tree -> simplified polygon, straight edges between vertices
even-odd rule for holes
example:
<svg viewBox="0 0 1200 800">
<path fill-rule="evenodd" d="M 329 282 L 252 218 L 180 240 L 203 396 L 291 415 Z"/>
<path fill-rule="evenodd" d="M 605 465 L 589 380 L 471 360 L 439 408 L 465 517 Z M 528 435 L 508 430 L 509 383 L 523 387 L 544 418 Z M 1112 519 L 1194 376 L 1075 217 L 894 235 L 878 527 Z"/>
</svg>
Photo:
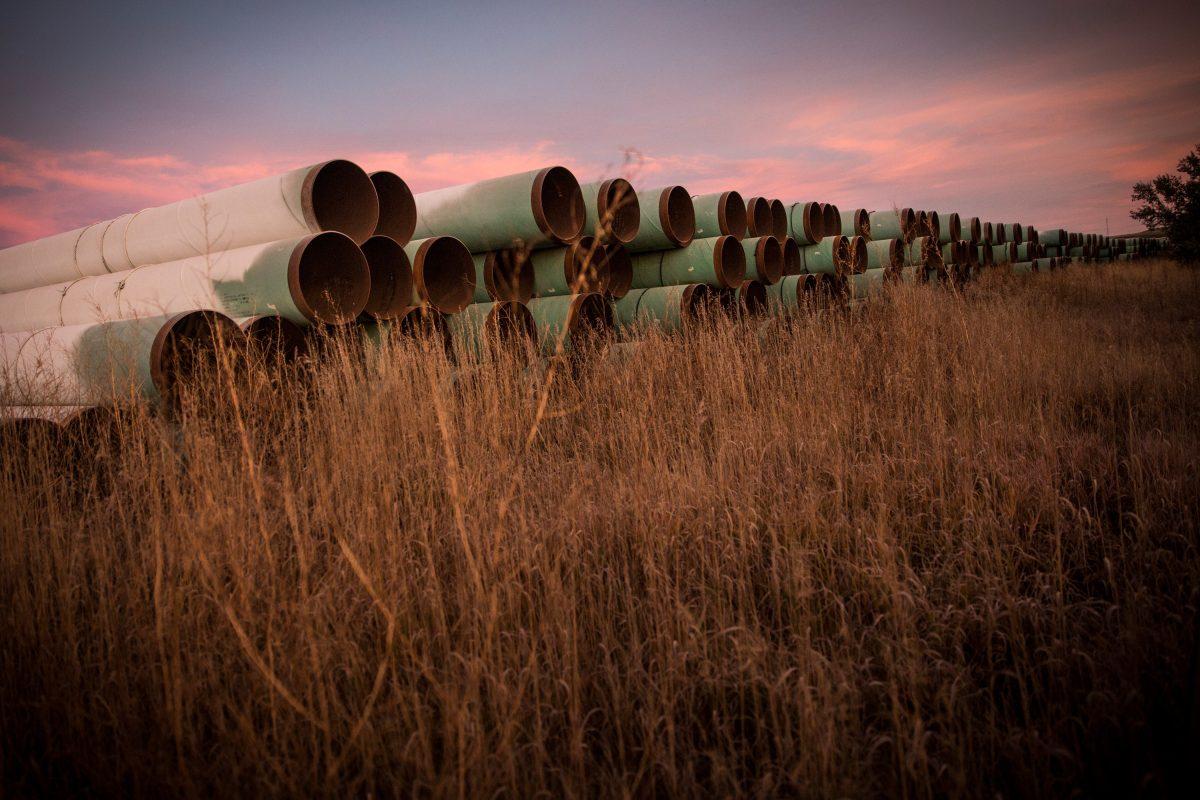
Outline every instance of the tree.
<svg viewBox="0 0 1200 800">
<path fill-rule="evenodd" d="M 1169 252 L 1181 261 L 1195 263 L 1200 261 L 1200 144 L 1179 161 L 1177 168 L 1179 175 L 1161 174 L 1150 182 L 1138 182 L 1133 188 L 1132 201 L 1141 204 L 1130 214 L 1133 219 L 1140 221 L 1150 229 L 1163 231 L 1169 240 Z"/>
</svg>

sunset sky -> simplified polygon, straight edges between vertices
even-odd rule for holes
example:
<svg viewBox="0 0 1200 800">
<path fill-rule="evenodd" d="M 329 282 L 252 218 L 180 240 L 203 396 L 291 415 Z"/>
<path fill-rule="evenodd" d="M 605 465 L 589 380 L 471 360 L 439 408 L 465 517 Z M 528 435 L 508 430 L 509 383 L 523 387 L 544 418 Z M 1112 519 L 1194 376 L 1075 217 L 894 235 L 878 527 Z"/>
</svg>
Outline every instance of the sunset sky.
<svg viewBox="0 0 1200 800">
<path fill-rule="evenodd" d="M 1200 140 L 1200 3 L 1005 2 L 983 9 L 968 3 L 636 3 L 401 3 L 118 3 L 81 8 L 74 3 L 26 3 L 5 12 L 0 34 L 0 244 L 8 245 L 326 158 L 350 157 L 369 169 L 394 169 L 418 191 L 561 162 L 583 180 L 623 171 L 641 185 L 682 183 L 696 192 L 732 188 L 747 193 L 875 208 L 909 205 L 1027 223 L 1120 233 L 1138 228 L 1128 217 L 1130 184 L 1167 170 Z"/>
</svg>

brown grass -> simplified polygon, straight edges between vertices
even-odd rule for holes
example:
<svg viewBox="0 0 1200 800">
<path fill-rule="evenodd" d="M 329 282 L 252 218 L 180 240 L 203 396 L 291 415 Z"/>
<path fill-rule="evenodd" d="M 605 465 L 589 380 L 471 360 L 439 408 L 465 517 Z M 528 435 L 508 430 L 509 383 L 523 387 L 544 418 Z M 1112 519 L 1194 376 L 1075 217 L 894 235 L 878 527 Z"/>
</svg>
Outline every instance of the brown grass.
<svg viewBox="0 0 1200 800">
<path fill-rule="evenodd" d="M 239 390 L 237 403 L 206 413 L 200 395 L 177 427 L 137 412 L 120 426 L 121 450 L 84 452 L 69 465 L 39 449 L 6 453 L 0 484 L 0 742 L 10 794 L 87 790 L 98 794 L 594 796 L 654 795 L 965 796 L 1160 793 L 1180 787 L 1195 748 L 1200 419 L 1200 274 L 1161 263 L 1071 269 L 1022 281 L 986 279 L 959 296 L 931 287 L 905 288 L 860 316 L 813 318 L 755 333 L 723 322 L 688 338 L 655 337 L 636 353 L 557 382 L 534 432 L 539 374 L 508 363 L 452 371 L 444 359 L 405 348 L 366 366 L 335 347 L 317 374 Z"/>
</svg>

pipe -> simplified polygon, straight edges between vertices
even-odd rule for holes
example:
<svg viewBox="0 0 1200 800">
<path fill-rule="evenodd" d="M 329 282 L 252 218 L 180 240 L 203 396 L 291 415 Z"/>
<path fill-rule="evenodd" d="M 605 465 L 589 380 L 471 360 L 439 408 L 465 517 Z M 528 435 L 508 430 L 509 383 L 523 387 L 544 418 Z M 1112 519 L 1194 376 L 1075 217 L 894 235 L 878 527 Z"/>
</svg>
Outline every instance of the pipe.
<svg viewBox="0 0 1200 800">
<path fill-rule="evenodd" d="M 1024 234 L 1022 226 L 1018 223 L 1003 223 L 1004 237 L 1004 241 L 1020 244 L 1024 242 Z"/>
<path fill-rule="evenodd" d="M 803 257 L 800 246 L 794 238 L 789 236 L 782 240 L 783 250 L 784 275 L 794 275 L 804 273 L 803 261 Z"/>
<path fill-rule="evenodd" d="M 993 246 L 985 244 L 976 245 L 976 261 L 981 265 L 987 267 L 992 266 L 994 262 L 993 255 Z"/>
<path fill-rule="evenodd" d="M 969 217 L 964 219 L 960 218 L 961 226 L 964 232 L 963 237 L 973 245 L 979 244 L 983 238 L 983 227 L 979 217 Z"/>
<path fill-rule="evenodd" d="M 870 216 L 866 209 L 858 208 L 840 214 L 842 232 L 846 235 L 855 235 L 870 239 L 871 231 Z"/>
<path fill-rule="evenodd" d="M 411 241 L 403 247 L 410 260 L 413 277 L 413 295 L 410 305 L 415 306 L 426 303 L 442 313 L 456 313 L 472 302 L 476 288 L 475 264 L 467 247 L 459 240 L 450 236 L 435 236 Z"/>
<path fill-rule="evenodd" d="M 719 294 L 719 302 L 722 308 L 730 318 L 736 320 L 753 318 L 765 316 L 767 312 L 768 297 L 766 284 L 758 280 L 749 279 L 742 282 L 738 287 L 718 290 Z"/>
<path fill-rule="evenodd" d="M 472 258 L 476 277 L 473 301 L 477 303 L 494 301 L 513 300 L 524 303 L 532 298 L 534 290 L 534 280 L 526 252 L 511 248 L 486 253 L 474 254 Z"/>
<path fill-rule="evenodd" d="M 294 362 L 308 353 L 308 341 L 302 328 L 292 321 L 277 315 L 261 315 L 235 320 L 246 339 L 249 348 L 267 363 L 284 362 Z"/>
<path fill-rule="evenodd" d="M 386 235 L 375 235 L 362 244 L 362 251 L 367 263 L 370 275 L 370 293 L 360 316 L 378 319 L 389 319 L 400 315 L 409 306 L 413 293 L 413 275 L 410 261 L 401 244 Z"/>
<path fill-rule="evenodd" d="M 930 236 L 932 231 L 930 224 L 929 213 L 924 210 L 915 211 L 917 224 L 917 229 L 913 239 L 917 236 Z"/>
<path fill-rule="evenodd" d="M 695 227 L 694 238 L 708 238 L 723 235 L 732 236 L 740 240 L 746 236 L 748 217 L 747 203 L 743 201 L 742 196 L 736 191 L 691 196 L 695 219 Z"/>
<path fill-rule="evenodd" d="M 358 243 L 366 240 L 375 229 L 379 211 L 377 195 L 365 171 L 348 161 L 335 160 L 119 217 L 72 231 L 0 250 L 0 292 L 12 292 L 154 264 L 178 261 L 212 253 L 328 231 L 341 231 Z"/>
<path fill-rule="evenodd" d="M 943 265 L 953 265 L 957 263 L 960 254 L 960 250 L 956 242 L 941 244 L 939 249 L 941 253 Z"/>
<path fill-rule="evenodd" d="M 586 214 L 583 194 L 574 175 L 564 167 L 555 166 L 417 194 L 415 198 L 418 214 L 416 235 L 423 239 L 452 236 L 459 239 L 471 253 L 515 247 L 539 248 L 567 244 L 582 236 Z"/>
<path fill-rule="evenodd" d="M 701 318 L 703 310 L 711 300 L 715 291 L 705 284 L 690 284 L 636 289 L 613 304 L 616 325 L 623 331 L 627 331 L 653 325 L 667 332 L 684 332 Z"/>
<path fill-rule="evenodd" d="M 835 205 L 831 203 L 829 204 L 821 204 L 821 209 L 823 220 L 823 229 L 826 236 L 834 236 L 842 234 L 840 209 Z"/>
<path fill-rule="evenodd" d="M 824 239 L 819 243 L 801 248 L 803 257 L 805 271 L 811 273 L 827 273 L 840 276 L 851 265 L 851 255 L 847 238 L 838 234 Z"/>
<path fill-rule="evenodd" d="M 245 337 L 232 319 L 218 312 L 204 310 L 164 316 L 40 329 L 36 331 L 0 335 L 0 375 L 3 379 L 4 403 L 16 405 L 98 405 L 129 399 L 132 394 L 151 401 L 173 401 L 180 383 L 195 377 L 219 362 L 219 350 L 232 355 L 244 349 Z"/>
<path fill-rule="evenodd" d="M 756 279 L 766 285 L 777 283 L 782 277 L 784 272 L 784 249 L 779 240 L 773 236 L 767 235 L 742 240 L 741 244 L 745 255 L 749 277 Z"/>
<path fill-rule="evenodd" d="M 610 343 L 614 327 L 614 315 L 612 304 L 599 293 L 586 293 L 563 296 L 535 298 L 528 303 L 528 308 L 533 316 L 538 334 L 541 350 L 544 355 L 558 354 L 561 346 L 563 352 L 580 353 L 597 346 L 603 347 Z"/>
<path fill-rule="evenodd" d="M 904 283 L 915 284 L 922 284 L 928 282 L 928 274 L 926 268 L 920 265 L 904 266 L 899 272 L 900 281 Z"/>
<path fill-rule="evenodd" d="M 450 360 L 454 360 L 455 353 L 447 315 L 430 304 L 423 304 L 410 307 L 403 316 L 389 324 L 399 335 L 420 342 L 426 342 L 438 345 Z"/>
<path fill-rule="evenodd" d="M 900 239 L 893 238 L 878 240 L 865 241 L 867 257 L 866 269 L 898 269 L 904 266 L 904 246 Z"/>
<path fill-rule="evenodd" d="M 236 318 L 275 312 L 301 324 L 317 323 L 340 324 L 353 321 L 365 306 L 371 291 L 371 274 L 361 248 L 341 233 L 328 232 L 294 239 L 248 247 L 64 283 L 0 295 L 0 323 L 5 331 L 30 330 L 49 326 L 86 324 L 212 308 Z"/>
<path fill-rule="evenodd" d="M 993 229 L 994 238 L 991 239 L 993 245 L 1003 245 L 1009 242 L 1004 225 L 1003 223 L 995 223 Z"/>
<path fill-rule="evenodd" d="M 1036 244 L 1040 244 L 1040 234 L 1038 230 L 1031 226 L 1027 226 L 1024 230 L 1025 241 L 1031 243 Z"/>
<path fill-rule="evenodd" d="M 1011 264 L 1017 261 L 1017 244 L 1010 242 L 1009 243 L 1000 245 L 994 245 L 992 249 L 992 258 L 993 264 L 1000 265 Z"/>
<path fill-rule="evenodd" d="M 605 246 L 604 263 L 607 278 L 603 287 L 604 294 L 612 299 L 621 299 L 631 290 L 633 278 L 633 265 L 632 258 L 624 246 L 614 243 L 610 243 Z"/>
<path fill-rule="evenodd" d="M 868 224 L 872 239 L 896 239 L 907 245 L 916 234 L 917 217 L 912 208 L 901 208 L 892 210 L 870 212 L 868 216 Z"/>
<path fill-rule="evenodd" d="M 824 226 L 824 217 L 819 203 L 811 202 L 798 202 L 791 205 L 788 209 L 789 231 L 792 238 L 801 246 L 819 244 L 825 235 Z"/>
<path fill-rule="evenodd" d="M 1028 261 L 1023 261 L 1021 262 L 1015 262 L 1011 264 L 1011 274 L 1016 275 L 1029 275 L 1036 271 L 1033 263 Z"/>
<path fill-rule="evenodd" d="M 745 254 L 740 243 L 732 235 L 693 240 L 687 247 L 637 255 L 633 257 L 633 288 L 647 288 L 658 286 L 703 283 L 718 288 L 738 286 L 745 278 L 746 264 Z"/>
<path fill-rule="evenodd" d="M 873 268 L 859 274 L 854 274 L 847 279 L 849 299 L 872 298 L 882 293 L 889 282 L 886 269 L 880 268 Z"/>
<path fill-rule="evenodd" d="M 684 187 L 678 185 L 637 192 L 641 216 L 638 236 L 625 246 L 630 253 L 637 253 L 686 246 L 694 239 L 696 230 L 696 215 L 692 199 Z"/>
<path fill-rule="evenodd" d="M 773 227 L 773 221 L 770 200 L 763 197 L 752 197 L 746 201 L 746 208 L 747 228 L 746 235 L 750 237 L 760 237 L 769 235 Z"/>
<path fill-rule="evenodd" d="M 939 222 L 938 240 L 940 244 L 955 242 L 962 239 L 961 230 L 961 220 L 958 212 L 932 212 L 931 221 L 935 214 Z"/>
<path fill-rule="evenodd" d="M 928 268 L 939 268 L 943 266 L 943 261 L 940 249 L 936 243 L 936 239 L 930 236 L 918 236 L 907 247 L 906 253 L 908 264 L 924 266 Z"/>
<path fill-rule="evenodd" d="M 417 211 L 414 196 L 406 182 L 393 172 L 385 171 L 375 171 L 369 175 L 377 195 L 379 208 L 378 221 L 374 229 L 374 235 L 390 237 L 402 246 L 411 240 L 417 223 Z"/>
<path fill-rule="evenodd" d="M 849 259 L 848 266 L 849 273 L 856 274 L 864 272 L 868 267 L 868 263 L 869 257 L 867 247 L 867 240 L 860 235 L 855 235 L 847 238 L 847 250 Z"/>
<path fill-rule="evenodd" d="M 639 231 L 642 216 L 637 195 L 629 181 L 622 177 L 581 185 L 586 217 L 583 233 L 592 235 L 601 241 L 625 244 L 633 242 Z"/>
<path fill-rule="evenodd" d="M 935 243 L 940 243 L 943 225 L 940 215 L 935 211 L 927 211 L 926 215 L 928 230 L 927 235 L 933 239 Z"/>
<path fill-rule="evenodd" d="M 789 217 L 787 207 L 781 199 L 771 199 L 772 235 L 782 242 L 788 237 L 789 231 Z"/>
<path fill-rule="evenodd" d="M 458 346 L 471 353 L 479 360 L 497 356 L 502 352 L 532 355 L 537 349 L 537 327 L 532 314 L 524 304 L 516 301 L 502 301 L 471 304 L 462 311 L 449 317 L 448 323 L 449 329 Z"/>
<path fill-rule="evenodd" d="M 598 245 L 594 238 L 588 234 L 569 246 L 534 252 L 529 261 L 533 276 L 535 297 L 561 296 L 583 293 L 601 292 L 607 284 L 607 263 L 604 257 L 603 245 Z"/>
<path fill-rule="evenodd" d="M 768 289 L 768 299 L 771 306 L 776 307 L 785 312 L 789 312 L 808 308 L 814 304 L 820 275 L 811 273 L 795 275 L 790 275 Z"/>
<path fill-rule="evenodd" d="M 986 243 L 990 246 L 994 241 L 994 234 L 993 223 L 988 221 L 981 223 L 981 239 L 979 243 L 982 244 Z"/>
</svg>

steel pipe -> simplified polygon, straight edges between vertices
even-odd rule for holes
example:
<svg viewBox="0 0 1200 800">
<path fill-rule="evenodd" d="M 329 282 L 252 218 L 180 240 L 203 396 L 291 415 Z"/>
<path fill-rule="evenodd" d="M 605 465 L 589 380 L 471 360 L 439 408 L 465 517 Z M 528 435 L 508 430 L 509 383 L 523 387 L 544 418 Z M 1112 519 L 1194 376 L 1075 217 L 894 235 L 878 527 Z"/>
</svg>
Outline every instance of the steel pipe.
<svg viewBox="0 0 1200 800">
<path fill-rule="evenodd" d="M 416 306 L 426 303 L 442 313 L 456 313 L 472 302 L 476 288 L 476 278 L 475 265 L 471 254 L 462 241 L 450 236 L 436 236 L 412 241 L 403 247 L 410 260 L 413 279 L 413 295 L 410 306 Z"/>
<path fill-rule="evenodd" d="M 1005 223 L 1001 226 L 1004 232 L 1004 237 L 1001 243 L 1008 242 L 1019 244 L 1024 243 L 1024 236 L 1023 227 L 1018 223 Z"/>
<path fill-rule="evenodd" d="M 362 251 L 367 263 L 370 275 L 370 291 L 361 315 L 369 318 L 387 319 L 399 316 L 410 304 L 413 293 L 413 275 L 410 261 L 402 246 L 396 240 L 384 235 L 375 235 L 362 244 Z"/>
<path fill-rule="evenodd" d="M 782 242 L 789 236 L 789 217 L 787 207 L 781 199 L 771 199 L 772 234 Z"/>
<path fill-rule="evenodd" d="M 736 190 L 725 192 L 691 196 L 695 219 L 695 229 L 694 238 L 699 239 L 727 235 L 740 239 L 746 236 L 748 219 L 747 204 Z"/>
<path fill-rule="evenodd" d="M 0 250 L 0 292 L 12 292 L 126 270 L 145 265 L 175 262 L 228 250 L 327 231 L 342 232 L 359 244 L 372 235 L 378 220 L 379 202 L 368 174 L 349 161 L 335 160 L 130 214 L 72 231 Z"/>
<path fill-rule="evenodd" d="M 603 267 L 607 277 L 603 287 L 603 292 L 612 299 L 621 299 L 631 290 L 633 278 L 633 263 L 632 258 L 628 252 L 621 244 L 610 243 L 605 246 Z"/>
<path fill-rule="evenodd" d="M 622 178 L 614 178 L 583 185 L 581 189 L 584 201 L 586 218 L 583 233 L 592 235 L 601 241 L 626 244 L 635 240 L 640 228 L 641 212 L 636 192 L 628 181 Z"/>
<path fill-rule="evenodd" d="M 1050 229 L 1039 233 L 1039 239 L 1040 243 L 1048 246 L 1066 247 L 1067 243 L 1067 232 L 1063 229 L 1060 228 L 1056 229 Z"/>
<path fill-rule="evenodd" d="M 823 239 L 817 244 L 801 248 L 805 271 L 811 273 L 827 273 L 835 275 L 841 275 L 850 267 L 852 259 L 847 238 L 840 235 L 835 235 Z"/>
<path fill-rule="evenodd" d="M 903 242 L 899 239 L 892 238 L 888 239 L 866 241 L 865 245 L 867 253 L 867 269 L 898 269 L 904 266 L 905 259 Z"/>
<path fill-rule="evenodd" d="M 586 216 L 584 196 L 576 179 L 565 167 L 555 166 L 417 194 L 415 198 L 418 214 L 416 235 L 424 239 L 451 236 L 458 239 L 473 253 L 515 247 L 538 248 L 572 243 L 582 235 Z"/>
<path fill-rule="evenodd" d="M 276 313 L 301 324 L 318 323 L 339 324 L 353 321 L 363 309 L 371 293 L 371 275 L 364 253 L 350 238 L 338 233 L 328 232 L 300 238 L 248 247 L 105 275 L 83 278 L 67 283 L 0 295 L 0 319 L 5 331 L 24 330 L 60 325 L 76 325 L 176 313 L 211 308 L 236 318 Z"/>
<path fill-rule="evenodd" d="M 847 248 L 849 257 L 848 272 L 852 274 L 858 274 L 864 272 L 868 267 L 869 257 L 867 247 L 867 239 L 859 235 L 847 237 Z"/>
<path fill-rule="evenodd" d="M 792 238 L 801 246 L 819 244 L 825 235 L 824 224 L 824 216 L 819 203 L 813 202 L 797 202 L 788 207 L 789 232 Z"/>
<path fill-rule="evenodd" d="M 679 285 L 702 283 L 718 288 L 738 286 L 745 278 L 746 264 L 745 254 L 740 243 L 732 235 L 693 240 L 687 247 L 637 255 L 633 257 L 633 288 L 649 288 L 654 286 Z"/>
<path fill-rule="evenodd" d="M 683 332 L 702 318 L 704 309 L 711 301 L 715 290 L 704 284 L 690 284 L 636 289 L 613 304 L 616 325 L 623 331 L 654 325 L 668 332 Z"/>
<path fill-rule="evenodd" d="M 939 225 L 938 240 L 940 244 L 944 244 L 957 241 L 962 239 L 961 230 L 961 222 L 959 214 L 955 212 L 933 212 L 936 216 Z"/>
<path fill-rule="evenodd" d="M 277 315 L 261 315 L 234 320 L 245 337 L 250 351 L 270 364 L 278 360 L 292 363 L 308 353 L 308 340 L 302 328 L 292 321 Z"/>
<path fill-rule="evenodd" d="M 782 240 L 783 248 L 784 275 L 792 275 L 804 273 L 803 261 L 803 257 L 800 246 L 794 238 L 789 236 Z"/>
<path fill-rule="evenodd" d="M 405 181 L 394 173 L 386 171 L 372 172 L 369 176 L 377 194 L 379 207 L 378 220 L 373 233 L 377 236 L 387 236 L 402 246 L 410 241 L 414 233 L 417 220 L 417 210 L 413 194 Z"/>
<path fill-rule="evenodd" d="M 770 200 L 763 197 L 751 197 L 746 202 L 746 212 L 747 228 L 746 235 L 750 237 L 760 237 L 770 235 L 774 224 Z"/>
<path fill-rule="evenodd" d="M 578 353 L 610 343 L 614 325 L 613 305 L 599 293 L 585 293 L 556 297 L 534 298 L 527 305 L 536 325 L 541 350 L 544 355 L 552 355 L 561 352 Z"/>
<path fill-rule="evenodd" d="M 607 283 L 607 261 L 604 256 L 603 245 L 599 245 L 592 236 L 585 236 L 569 246 L 534 252 L 529 261 L 533 274 L 534 286 L 534 297 L 563 296 L 567 295 L 603 291 Z"/>
<path fill-rule="evenodd" d="M 683 186 L 669 186 L 657 189 L 638 191 L 638 198 L 641 217 L 638 235 L 626 247 L 630 254 L 686 246 L 695 238 L 696 226 L 696 214 L 692 199 Z"/>
<path fill-rule="evenodd" d="M 850 299 L 862 299 L 875 297 L 881 294 L 889 281 L 887 271 L 882 268 L 873 268 L 859 274 L 848 276 L 847 283 Z"/>
<path fill-rule="evenodd" d="M 507 299 L 503 301 L 470 304 L 460 312 L 449 317 L 447 322 L 451 336 L 455 339 L 455 352 L 469 352 L 478 360 L 498 356 L 502 353 L 531 354 L 537 349 L 537 327 L 532 314 L 525 304 Z"/>
<path fill-rule="evenodd" d="M 782 278 L 784 271 L 784 249 L 779 240 L 773 236 L 767 235 L 742 240 L 741 244 L 744 250 L 749 277 L 761 281 L 765 286 L 776 283 Z"/>
<path fill-rule="evenodd" d="M 758 280 L 749 279 L 744 281 L 737 287 L 718 290 L 718 304 L 729 318 L 736 320 L 741 320 L 762 317 L 767 313 L 768 303 L 767 286 Z"/>
<path fill-rule="evenodd" d="M 476 277 L 473 301 L 477 303 L 496 301 L 513 300 L 524 303 L 533 297 L 534 283 L 533 273 L 528 260 L 529 256 L 525 251 L 510 248 L 486 253 L 474 254 L 472 258 Z"/>
<path fill-rule="evenodd" d="M 100 405 L 136 398 L 154 401 L 173 401 L 181 384 L 217 363 L 223 350 L 232 358 L 244 349 L 245 337 L 233 319 L 214 311 L 192 311 L 187 313 L 100 323 L 47 328 L 36 331 L 0 335 L 0 375 L 4 405 Z"/>
<path fill-rule="evenodd" d="M 869 212 L 868 219 L 871 237 L 877 239 L 896 239 L 907 245 L 916 234 L 917 217 L 912 208 L 901 208 L 893 210 Z"/>
<path fill-rule="evenodd" d="M 841 224 L 841 217 L 839 208 L 835 205 L 831 203 L 829 204 L 821 204 L 821 209 L 823 221 L 823 231 L 826 236 L 840 235 L 842 233 Z"/>
<path fill-rule="evenodd" d="M 841 230 L 844 235 L 851 236 L 856 235 L 867 239 L 871 239 L 871 231 L 870 216 L 866 209 L 859 208 L 840 213 L 841 225 Z"/>
<path fill-rule="evenodd" d="M 969 217 L 961 220 L 961 228 L 963 232 L 963 237 L 973 245 L 978 245 L 983 239 L 983 225 L 978 217 Z"/>
</svg>

